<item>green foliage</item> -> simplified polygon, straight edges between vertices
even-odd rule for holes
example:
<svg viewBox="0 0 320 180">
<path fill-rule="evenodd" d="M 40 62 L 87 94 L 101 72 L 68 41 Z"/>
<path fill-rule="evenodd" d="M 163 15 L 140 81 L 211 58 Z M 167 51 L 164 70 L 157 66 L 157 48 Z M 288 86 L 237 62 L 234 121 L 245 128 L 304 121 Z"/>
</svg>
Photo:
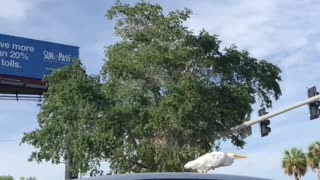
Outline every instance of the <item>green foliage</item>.
<svg viewBox="0 0 320 180">
<path fill-rule="evenodd" d="M 286 174 L 290 176 L 294 175 L 297 178 L 295 179 L 299 178 L 304 175 L 307 167 L 308 166 L 315 172 L 317 172 L 318 179 L 320 176 L 320 142 L 318 141 L 317 141 L 308 146 L 308 151 L 305 155 L 302 151 L 292 147 L 291 151 L 285 151 L 285 155 L 282 162 L 282 166 Z M 300 177 L 298 173 L 294 174 L 294 170 L 299 171 L 300 168 L 300 172 L 301 176 Z M 294 165 L 299 163 L 299 166 Z M 306 157 L 302 157 L 302 153 L 304 156 Z"/>
<path fill-rule="evenodd" d="M 48 90 L 44 95 L 44 101 L 41 106 L 41 111 L 38 115 L 38 120 L 39 128 L 31 132 L 25 134 L 21 143 L 29 143 L 39 150 L 32 153 L 30 159 L 39 162 L 43 160 L 55 163 L 60 163 L 66 160 L 70 158 L 73 166 L 72 171 L 76 175 L 78 171 L 85 172 L 89 169 L 94 169 L 99 163 L 102 152 L 99 151 L 100 143 L 107 144 L 102 141 L 101 136 L 96 129 L 99 128 L 98 119 L 101 118 L 101 114 L 106 106 L 104 96 L 101 90 L 101 85 L 99 82 L 99 78 L 86 75 L 85 71 L 80 62 L 76 61 L 73 67 L 69 66 L 56 71 L 45 79 L 48 84 Z"/>
<path fill-rule="evenodd" d="M 260 61 L 250 56 L 248 51 L 239 51 L 235 45 L 221 51 L 220 42 L 216 35 L 211 35 L 204 30 L 197 34 L 192 33 L 184 24 L 192 12 L 188 9 L 163 14 L 161 6 L 143 2 L 138 3 L 134 6 L 118 2 L 107 12 L 107 17 L 116 20 L 115 32 L 122 40 L 106 49 L 107 59 L 101 73 L 107 80 L 104 87 L 107 96 L 113 105 L 108 116 L 108 128 L 112 137 L 117 140 L 110 155 L 111 168 L 115 173 L 165 171 L 184 171 L 183 166 L 187 161 L 207 152 L 218 146 L 219 134 L 242 122 L 252 111 L 251 105 L 255 103 L 260 98 L 268 108 L 272 106 L 271 97 L 278 99 L 281 94 L 279 85 L 281 69 L 265 60 Z M 242 147 L 244 142 L 237 134 L 230 137 L 235 145 Z"/>
<path fill-rule="evenodd" d="M 13 180 L 15 179 L 11 176 L 0 176 L 0 180 Z"/>
<path fill-rule="evenodd" d="M 15 179 L 11 176 L 0 176 L 0 180 L 13 180 Z M 27 178 L 23 177 L 18 178 L 21 180 L 37 180 L 36 177 L 29 177 Z"/>
<path fill-rule="evenodd" d="M 30 177 L 26 178 L 24 177 L 20 177 L 20 180 L 37 180 L 36 177 Z"/>
<path fill-rule="evenodd" d="M 307 162 L 306 157 L 302 150 L 295 148 L 291 148 L 290 150 L 286 150 L 284 153 L 284 156 L 282 162 L 282 167 L 284 171 L 285 174 L 289 176 L 294 176 L 296 180 L 298 180 L 307 173 Z"/>
<path fill-rule="evenodd" d="M 318 177 L 320 177 L 320 159 L 320 142 L 318 141 L 317 141 L 313 143 L 308 147 L 308 152 L 306 156 L 307 158 L 307 162 L 309 166 L 313 171 L 317 171 Z"/>
<path fill-rule="evenodd" d="M 138 3 L 134 6 L 118 2 L 107 12 L 107 18 L 116 20 L 115 33 L 122 39 L 117 43 L 106 48 L 106 61 L 101 71 L 104 81 L 100 82 L 98 77 L 87 76 L 79 61 L 73 66 L 58 70 L 46 78 L 49 88 L 44 96 L 45 100 L 41 107 L 41 111 L 38 116 L 39 128 L 24 135 L 22 142 L 31 144 L 39 150 L 32 153 L 30 159 L 39 162 L 43 160 L 59 163 L 70 157 L 74 174 L 90 170 L 94 173 L 98 173 L 99 162 L 103 160 L 109 162 L 113 173 L 142 172 L 184 171 L 183 164 L 215 148 L 219 149 L 220 134 L 234 126 L 239 124 L 252 113 L 251 106 L 259 100 L 264 101 L 267 107 L 271 107 L 273 98 L 278 99 L 281 94 L 279 85 L 281 69 L 265 60 L 258 60 L 250 56 L 249 52 L 238 50 L 235 45 L 221 50 L 220 41 L 216 35 L 211 35 L 203 29 L 198 35 L 190 31 L 184 24 L 191 14 L 189 9 L 173 11 L 163 15 L 161 6 L 143 2 Z M 236 146 L 243 147 L 245 143 L 239 136 L 235 134 L 229 137 Z"/>
</svg>

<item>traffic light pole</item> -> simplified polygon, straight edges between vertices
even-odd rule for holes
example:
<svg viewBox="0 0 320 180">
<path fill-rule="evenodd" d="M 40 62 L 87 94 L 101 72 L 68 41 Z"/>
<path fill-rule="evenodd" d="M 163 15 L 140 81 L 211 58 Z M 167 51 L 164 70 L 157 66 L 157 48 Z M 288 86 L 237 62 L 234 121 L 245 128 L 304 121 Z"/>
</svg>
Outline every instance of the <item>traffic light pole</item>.
<svg viewBox="0 0 320 180">
<path fill-rule="evenodd" d="M 237 132 L 242 129 L 246 128 L 257 123 L 261 122 L 270 118 L 281 114 L 292 110 L 297 108 L 308 104 L 317 101 L 319 98 L 320 100 L 320 95 L 317 95 L 307 99 L 306 100 L 287 107 L 276 111 L 275 112 L 266 114 L 255 119 L 249 121 L 245 121 L 244 123 L 234 127 L 228 132 L 226 132 L 219 135 L 225 136 L 231 133 Z"/>
</svg>

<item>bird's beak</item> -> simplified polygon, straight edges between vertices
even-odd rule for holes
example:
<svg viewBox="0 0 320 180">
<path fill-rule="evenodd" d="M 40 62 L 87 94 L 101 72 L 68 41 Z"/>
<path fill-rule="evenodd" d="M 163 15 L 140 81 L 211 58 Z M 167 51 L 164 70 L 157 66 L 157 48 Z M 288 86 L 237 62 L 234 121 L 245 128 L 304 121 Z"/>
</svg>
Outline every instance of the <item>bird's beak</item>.
<svg viewBox="0 0 320 180">
<path fill-rule="evenodd" d="M 235 155 L 233 156 L 237 159 L 243 159 L 248 157 L 245 156 Z"/>
</svg>

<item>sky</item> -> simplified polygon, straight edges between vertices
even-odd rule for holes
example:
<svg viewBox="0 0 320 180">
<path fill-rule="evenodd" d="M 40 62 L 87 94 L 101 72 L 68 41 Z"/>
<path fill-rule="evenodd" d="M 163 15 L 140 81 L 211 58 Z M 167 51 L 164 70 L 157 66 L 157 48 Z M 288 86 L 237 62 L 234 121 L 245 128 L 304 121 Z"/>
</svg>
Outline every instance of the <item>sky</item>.
<svg viewBox="0 0 320 180">
<path fill-rule="evenodd" d="M 272 112 L 306 99 L 306 87 L 319 85 L 320 75 L 319 71 L 320 65 L 320 25 L 317 20 L 320 15 L 320 1 L 314 0 L 254 0 L 174 0 L 160 0 L 153 1 L 163 6 L 165 11 L 186 8 L 192 9 L 193 15 L 185 24 L 196 33 L 203 28 L 213 34 L 217 34 L 222 42 L 222 46 L 237 45 L 239 49 L 247 49 L 256 59 L 265 59 L 279 66 L 282 70 L 282 77 L 281 88 L 283 94 L 279 100 L 274 102 L 272 108 L 267 111 Z M 98 74 L 104 61 L 104 48 L 115 43 L 117 39 L 113 31 L 114 23 L 105 18 L 106 11 L 114 4 L 115 0 L 67 0 L 0 0 L 0 33 L 78 46 L 80 47 L 80 58 L 89 74 Z M 218 173 L 244 175 L 286 180 L 294 178 L 284 175 L 281 165 L 284 150 L 294 147 L 307 150 L 308 145 L 320 139 L 320 119 L 309 120 L 308 107 L 304 106 L 270 119 L 272 131 L 268 136 L 261 138 L 258 125 L 253 125 L 253 135 L 247 138 L 247 144 L 244 149 L 238 149 L 232 146 L 230 142 L 222 142 L 222 151 L 233 152 L 248 156 L 248 159 L 236 161 L 234 165 L 216 170 L 211 173 Z M 20 140 L 24 132 L 29 132 L 37 128 L 37 116 L 39 109 L 36 102 L 10 101 L 0 101 L 0 176 L 9 174 L 17 178 L 21 176 L 35 176 L 40 180 L 64 180 L 64 164 L 37 163 L 26 161 L 34 147 L 24 144 L 20 146 Z M 304 179 L 316 179 L 315 174 L 309 169 Z M 258 106 L 254 106 L 253 118 L 257 117 Z"/>
</svg>

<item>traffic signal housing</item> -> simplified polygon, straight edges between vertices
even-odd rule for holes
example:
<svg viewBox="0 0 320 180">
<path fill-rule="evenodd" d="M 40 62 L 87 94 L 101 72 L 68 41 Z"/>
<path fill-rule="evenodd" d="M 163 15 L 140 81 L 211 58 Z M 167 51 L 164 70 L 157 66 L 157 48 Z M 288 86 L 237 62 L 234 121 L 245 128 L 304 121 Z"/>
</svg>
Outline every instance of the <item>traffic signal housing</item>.
<svg viewBox="0 0 320 180">
<path fill-rule="evenodd" d="M 242 139 L 248 138 L 247 137 L 252 135 L 252 129 L 251 125 L 247 127 L 240 130 L 239 133 Z M 246 122 L 244 121 L 249 121 L 250 119 L 250 117 L 248 117 L 243 121 Z"/>
<path fill-rule="evenodd" d="M 316 101 L 308 104 L 309 108 L 310 121 L 311 120 L 313 120 L 319 118 L 319 113 L 320 115 L 319 108 L 319 104 L 320 106 L 319 100 Z M 308 96 L 308 98 L 310 98 L 319 94 L 319 92 L 317 92 L 315 85 L 314 87 L 308 88 L 307 92 Z"/>
<path fill-rule="evenodd" d="M 247 137 L 252 135 L 252 129 L 251 125 L 245 128 L 240 130 L 239 133 L 242 139 L 248 138 Z"/>
<path fill-rule="evenodd" d="M 270 120 L 266 119 L 268 120 L 261 121 L 260 124 L 261 137 L 267 136 L 271 131 L 271 128 L 269 127 L 270 123 Z M 261 108 L 263 109 L 260 109 L 258 113 L 259 113 L 259 116 L 262 116 L 268 113 L 269 112 L 266 112 L 265 108 Z"/>
</svg>

